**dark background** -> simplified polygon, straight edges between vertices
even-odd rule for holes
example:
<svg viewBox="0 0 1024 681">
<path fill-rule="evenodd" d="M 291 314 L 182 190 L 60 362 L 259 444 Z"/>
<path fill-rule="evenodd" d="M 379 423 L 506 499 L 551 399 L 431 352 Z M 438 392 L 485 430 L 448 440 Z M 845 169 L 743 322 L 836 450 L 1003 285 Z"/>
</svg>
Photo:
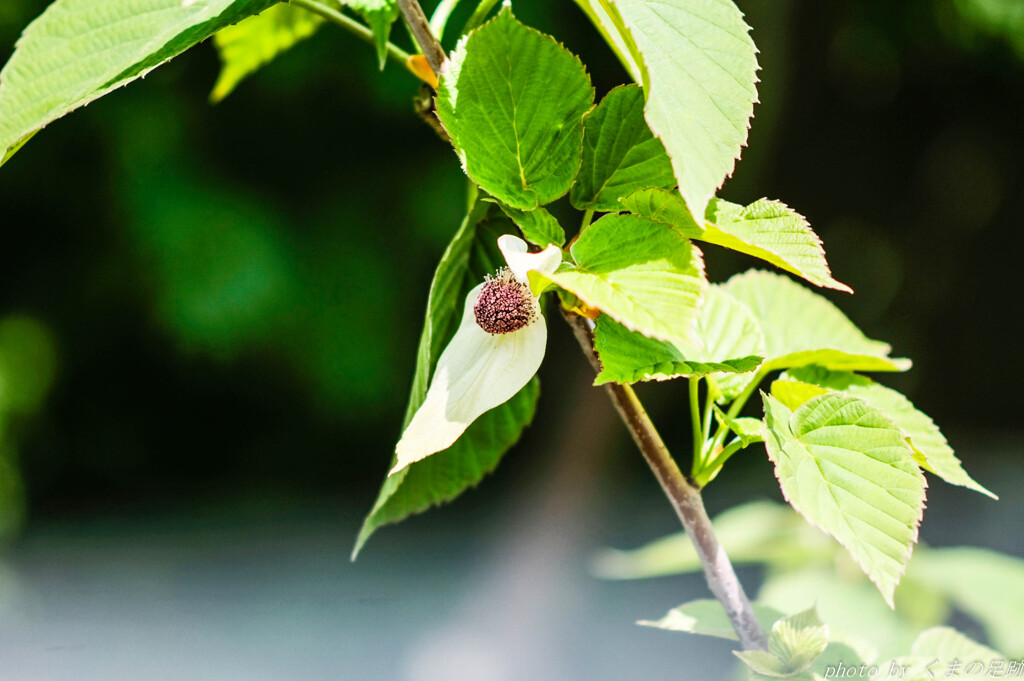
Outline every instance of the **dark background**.
<svg viewBox="0 0 1024 681">
<path fill-rule="evenodd" d="M 437 260 L 461 219 L 465 183 L 456 157 L 411 111 L 418 82 L 392 65 L 379 74 L 372 50 L 329 25 L 247 81 L 217 107 L 206 102 L 219 67 L 213 46 L 201 45 L 142 79 L 47 127 L 0 171 L 0 352 L 4 350 L 2 320 L 15 320 L 14 343 L 36 348 L 20 385 L 43 396 L 5 409 L 4 446 L 24 478 L 24 538 L 93 522 L 231 522 L 239 518 L 338 517 L 310 537 L 346 546 L 377 492 L 401 424 L 429 282 Z M 779 198 L 806 216 L 824 241 L 835 277 L 855 288 L 855 296 L 826 292 L 869 336 L 887 341 L 916 364 L 908 374 L 884 378 L 940 423 L 970 473 L 1016 508 L 1021 497 L 1010 469 L 1020 457 L 1019 199 L 1024 193 L 1024 16 L 1015 0 L 780 2 L 740 1 L 761 52 L 760 95 L 747 150 L 720 194 L 731 201 Z M 555 445 L 611 416 L 601 401 L 587 411 L 587 371 L 566 329 L 553 319 L 538 422 L 490 480 L 448 509 L 382 532 L 369 543 L 368 553 L 406 561 L 402 541 L 443 532 L 491 532 L 495 509 L 548 473 Z M 591 475 L 556 477 L 601 498 L 603 541 L 634 544 L 675 529 L 674 518 L 621 430 L 612 426 Z M 517 2 L 519 19 L 555 36 L 584 60 L 600 96 L 627 76 L 572 1 Z M 1024 553 L 1018 525 L 984 528 L 984 498 L 933 482 L 923 535 L 939 543 L 951 530 L 1012 553 Z M 707 494 L 712 511 L 755 496 L 779 497 L 766 459 L 757 453 L 737 459 Z M 684 396 L 677 385 L 657 385 L 642 391 L 669 443 L 684 453 L 688 440 Z M 0 7 L 0 60 L 6 60 L 22 27 L 45 7 L 43 0 L 5 0 Z M 756 262 L 706 248 L 709 276 L 718 281 Z"/>
</svg>

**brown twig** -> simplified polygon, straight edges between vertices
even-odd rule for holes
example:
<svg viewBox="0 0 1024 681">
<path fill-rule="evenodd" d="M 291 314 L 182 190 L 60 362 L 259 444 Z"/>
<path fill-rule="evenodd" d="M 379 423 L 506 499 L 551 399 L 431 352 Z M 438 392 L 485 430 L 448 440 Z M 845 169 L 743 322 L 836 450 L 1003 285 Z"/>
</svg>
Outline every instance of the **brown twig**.
<svg viewBox="0 0 1024 681">
<path fill-rule="evenodd" d="M 397 0 L 405 22 L 434 73 L 439 75 L 446 58 L 445 52 L 437 39 L 432 33 L 429 22 L 417 0 Z"/>
<path fill-rule="evenodd" d="M 605 386 L 614 405 L 683 524 L 685 530 L 693 542 L 702 564 L 707 582 L 712 592 L 724 607 L 744 650 L 767 649 L 766 640 L 747 597 L 728 557 L 718 542 L 698 489 L 681 472 L 630 385 L 609 383 Z M 592 321 L 570 312 L 563 313 L 586 356 L 597 371 L 602 369 L 593 344 Z"/>
</svg>

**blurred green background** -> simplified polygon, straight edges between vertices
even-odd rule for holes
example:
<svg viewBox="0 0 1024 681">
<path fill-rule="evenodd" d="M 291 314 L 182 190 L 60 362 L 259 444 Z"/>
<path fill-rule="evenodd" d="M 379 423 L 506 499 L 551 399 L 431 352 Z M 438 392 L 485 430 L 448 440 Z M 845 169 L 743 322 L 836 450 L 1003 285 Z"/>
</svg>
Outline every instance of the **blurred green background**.
<svg viewBox="0 0 1024 681">
<path fill-rule="evenodd" d="M 206 43 L 144 78 L 47 127 L 0 171 L 0 528 L 13 543 L 15 563 L 48 557 L 81 534 L 162 536 L 157 528 L 194 528 L 212 521 L 218 537 L 248 536 L 249 522 L 282 522 L 307 539 L 306 547 L 328 542 L 341 561 L 389 463 L 405 405 L 430 277 L 464 207 L 464 178 L 455 155 L 411 111 L 418 83 L 398 68 L 379 73 L 373 51 L 330 25 L 246 81 L 229 98 L 212 107 L 206 100 L 219 68 L 214 48 Z M 859 0 L 852 3 L 740 0 L 761 52 L 759 103 L 748 148 L 720 194 L 744 204 L 765 195 L 785 202 L 806 216 L 823 239 L 836 277 L 853 287 L 856 295 L 828 294 L 869 335 L 915 361 L 912 372 L 888 379 L 941 425 L 973 477 L 1004 498 L 997 504 L 933 481 L 922 536 L 931 541 L 982 544 L 1022 556 L 1020 450 L 1023 374 L 1013 360 L 1019 349 L 1019 199 L 1024 194 L 1024 5 L 1019 0 Z M 596 543 L 635 544 L 675 529 L 672 514 L 622 432 L 610 427 L 603 462 L 586 464 L 592 476 L 566 474 L 557 464 L 566 418 L 589 423 L 608 417 L 584 389 L 589 376 L 566 329 L 551 323 L 551 350 L 541 374 L 544 395 L 537 423 L 492 478 L 437 517 L 417 518 L 370 541 L 365 561 L 411 561 L 478 551 L 466 538 L 520 517 L 515 500 L 544 476 L 587 489 L 601 501 L 580 502 L 568 525 Z M 514 4 L 521 20 L 556 36 L 588 65 L 599 95 L 627 79 L 623 71 L 571 0 Z M 761 454 L 738 458 L 707 492 L 712 512 L 756 496 L 779 498 L 770 468 Z M 646 386 L 642 392 L 670 444 L 685 452 L 687 422 L 678 386 Z M 0 4 L 0 61 L 6 60 L 21 29 L 48 4 L 44 0 L 5 0 Z M 717 281 L 754 264 L 722 250 L 707 250 L 709 275 Z M 673 595 L 655 611 L 617 613 L 623 628 L 686 600 Z M 578 509 L 601 507 L 600 532 Z"/>
</svg>

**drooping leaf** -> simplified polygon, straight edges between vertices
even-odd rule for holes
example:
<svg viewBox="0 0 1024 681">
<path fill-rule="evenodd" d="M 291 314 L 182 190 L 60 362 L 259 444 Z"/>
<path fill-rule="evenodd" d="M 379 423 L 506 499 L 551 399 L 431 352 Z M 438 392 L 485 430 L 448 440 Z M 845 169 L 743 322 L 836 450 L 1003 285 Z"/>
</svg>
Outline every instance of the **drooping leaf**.
<svg viewBox="0 0 1024 681">
<path fill-rule="evenodd" d="M 544 208 L 538 208 L 528 211 L 518 209 L 498 203 L 501 209 L 520 229 L 526 240 L 542 248 L 552 243 L 562 248 L 565 242 L 565 234 L 564 230 L 556 218 Z"/>
<path fill-rule="evenodd" d="M 595 347 L 603 368 L 596 378 L 595 386 L 610 382 L 627 383 L 655 380 L 662 381 L 684 376 L 702 376 L 718 372 L 732 373 L 753 371 L 761 364 L 762 356 L 750 356 L 709 363 L 689 358 L 675 345 L 633 332 L 609 317 L 602 315 L 596 320 L 595 335 Z"/>
<path fill-rule="evenodd" d="M 882 412 L 899 427 L 903 430 L 915 452 L 915 458 L 919 465 L 951 484 L 963 486 L 993 498 L 998 498 L 991 492 L 973 480 L 965 470 L 944 436 L 929 416 L 914 407 L 912 402 L 899 392 L 881 385 L 868 378 L 847 372 L 832 372 L 816 367 L 805 367 L 792 370 L 787 374 L 795 380 L 786 383 L 804 385 L 804 392 L 809 396 L 819 386 L 844 392 L 865 401 Z"/>
<path fill-rule="evenodd" d="M 761 199 L 745 207 L 713 198 L 708 209 L 709 223 L 706 227 L 706 240 L 762 259 L 820 286 L 852 293 L 850 288 L 834 279 L 827 263 L 821 241 L 804 217 L 780 201 Z"/>
<path fill-rule="evenodd" d="M 903 371 L 910 367 L 910 360 L 889 358 L 890 346 L 883 342 L 869 339 L 840 311 L 825 298 L 801 286 L 785 276 L 757 270 L 752 270 L 733 277 L 722 286 L 725 291 L 748 306 L 762 329 L 767 347 L 767 359 L 763 369 L 767 371 L 814 364 L 835 370 L 858 371 Z"/>
<path fill-rule="evenodd" d="M 7 151 L 50 122 L 141 76 L 226 26 L 238 22 L 275 4 L 276 0 L 58 0 L 26 28 L 12 56 L 0 73 L 0 155 L 7 156 Z"/>
<path fill-rule="evenodd" d="M 222 69 L 210 96 L 211 101 L 219 102 L 232 92 L 241 81 L 299 42 L 313 35 L 323 22 L 321 17 L 297 6 L 284 3 L 272 7 L 260 14 L 248 18 L 234 25 L 225 27 L 215 34 L 214 41 L 222 62 Z"/>
<path fill-rule="evenodd" d="M 676 183 L 671 163 L 660 140 L 653 136 L 643 115 L 644 97 L 642 89 L 635 85 L 619 86 L 609 92 L 597 107 L 584 118 L 584 133 L 581 168 L 570 193 L 572 204 L 580 210 L 616 211 L 621 209 L 619 199 L 638 189 L 649 187 L 674 187 Z"/>
<path fill-rule="evenodd" d="M 654 3 L 644 0 L 598 0 L 606 12 L 591 11 L 591 17 L 601 21 L 605 34 L 618 34 L 611 42 L 622 44 L 638 61 L 647 98 L 645 116 L 655 136 L 661 139 L 672 161 L 680 191 L 695 219 L 702 222 L 708 202 L 732 170 L 745 141 L 756 98 L 756 49 L 740 12 L 731 0 L 707 0 L 697 3 L 686 0 L 664 0 Z"/>
<path fill-rule="evenodd" d="M 551 38 L 519 23 L 506 6 L 496 17 L 464 37 L 450 57 L 440 79 L 437 100 L 437 114 L 449 134 L 469 177 L 494 197 L 515 208 L 530 211 L 567 193 L 581 162 L 582 116 L 592 105 L 594 94 L 588 75 L 577 58 Z"/>
<path fill-rule="evenodd" d="M 365 520 L 353 552 L 354 558 L 369 538 L 378 528 L 453 499 L 467 489 L 474 486 L 497 465 L 501 457 L 519 438 L 523 430 L 532 420 L 539 394 L 539 383 L 535 377 L 513 398 L 476 419 L 451 447 L 415 463 L 385 479 L 373 508 Z M 488 274 L 493 274 L 504 261 L 496 245 L 498 235 L 513 231 L 507 220 L 493 218 L 497 209 L 484 202 L 477 201 L 442 257 L 431 286 L 423 331 L 421 336 L 414 379 L 405 419 L 406 426 L 425 398 L 433 369 L 439 356 L 458 327 L 466 293 Z"/>
<path fill-rule="evenodd" d="M 826 260 L 820 238 L 813 232 L 805 218 L 781 202 L 762 199 L 745 207 L 713 198 L 708 207 L 706 220 L 696 223 L 679 193 L 655 188 L 637 190 L 622 200 L 623 205 L 633 213 L 675 226 L 687 236 L 737 251 L 763 260 L 803 278 L 815 285 L 845 291 L 851 290 L 833 278 Z"/>
<path fill-rule="evenodd" d="M 684 632 L 733 640 L 739 640 L 723 607 L 719 601 L 710 599 L 702 599 L 686 603 L 671 610 L 660 620 L 653 621 L 639 620 L 638 624 L 667 630 Z M 776 621 L 783 617 L 783 613 L 771 608 L 754 603 L 753 607 L 755 616 L 763 629 L 769 630 Z"/>
<path fill-rule="evenodd" d="M 399 16 L 400 10 L 395 0 L 340 0 L 341 4 L 350 7 L 361 15 L 373 32 L 375 40 L 379 65 L 382 71 L 386 63 L 387 57 L 387 46 L 392 25 Z"/>
<path fill-rule="evenodd" d="M 706 357 L 713 359 L 719 358 L 753 356 L 766 357 L 767 351 L 764 335 L 755 317 L 748 307 L 717 286 L 711 286 L 704 292 L 697 321 L 698 338 Z M 754 374 L 748 373 L 710 375 L 709 384 L 716 399 L 728 401 L 738 397 L 754 378 Z"/>
<path fill-rule="evenodd" d="M 569 249 L 575 264 L 564 264 L 550 277 L 551 281 L 577 296 L 589 306 L 605 313 L 629 329 L 654 338 L 688 346 L 693 343 L 698 303 L 707 285 L 700 251 L 678 233 L 663 225 L 629 215 L 609 214 L 589 226 Z"/>
<path fill-rule="evenodd" d="M 766 446 L 787 501 L 810 522 L 832 535 L 846 548 L 891 605 L 895 587 L 909 560 L 923 511 L 926 484 L 903 432 L 881 413 L 862 400 L 833 392 L 817 396 L 793 411 L 771 396 L 763 394 L 766 424 Z"/>
</svg>

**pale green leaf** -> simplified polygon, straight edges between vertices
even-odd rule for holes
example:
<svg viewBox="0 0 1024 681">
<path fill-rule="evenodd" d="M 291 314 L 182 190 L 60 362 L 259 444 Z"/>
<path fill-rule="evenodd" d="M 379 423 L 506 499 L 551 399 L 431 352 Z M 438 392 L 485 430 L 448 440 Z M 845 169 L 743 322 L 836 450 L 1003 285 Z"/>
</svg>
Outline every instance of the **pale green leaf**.
<svg viewBox="0 0 1024 681">
<path fill-rule="evenodd" d="M 25 30 L 12 56 L 0 73 L 0 150 L 8 150 L 50 122 L 141 76 L 226 26 L 238 22 L 275 4 L 277 0 L 57 0 Z"/>
<path fill-rule="evenodd" d="M 913 458 L 913 453 L 902 431 L 880 412 L 861 400 L 839 393 L 828 393 L 816 397 L 792 411 L 773 397 L 763 394 L 766 424 L 766 446 L 787 501 L 810 522 L 832 535 L 846 548 L 891 605 L 895 587 L 909 560 L 924 507 L 925 481 Z"/>
<path fill-rule="evenodd" d="M 822 622 L 813 607 L 805 611 L 777 620 L 771 628 L 768 640 L 768 651 L 782 661 L 786 672 L 797 673 L 806 671 L 815 660 L 824 652 L 829 640 L 829 627 Z"/>
<path fill-rule="evenodd" d="M 387 46 L 392 25 L 398 17 L 400 13 L 396 0 L 339 0 L 341 4 L 351 8 L 360 14 L 369 26 L 374 35 L 379 65 L 382 71 L 386 63 L 387 57 Z"/>
<path fill-rule="evenodd" d="M 656 221 L 672 225 L 689 237 L 734 250 L 760 259 L 803 278 L 816 285 L 850 292 L 848 287 L 832 278 L 820 240 L 803 217 L 781 202 L 763 199 L 744 207 L 714 198 L 708 206 L 706 220 L 696 223 L 680 193 L 656 188 L 640 189 L 623 198 L 622 203 L 629 211 Z"/>
<path fill-rule="evenodd" d="M 700 251 L 678 233 L 663 225 L 629 215 L 609 214 L 589 226 L 569 249 L 575 264 L 564 264 L 548 279 L 583 300 L 588 305 L 603 312 L 630 329 L 651 337 L 687 346 L 693 342 L 698 304 L 707 285 Z"/>
<path fill-rule="evenodd" d="M 373 508 L 365 520 L 353 551 L 354 558 L 369 538 L 378 528 L 453 499 L 467 489 L 474 486 L 496 467 L 502 456 L 519 438 L 523 430 L 532 420 L 539 394 L 539 382 L 535 378 L 510 400 L 478 417 L 451 447 L 415 463 L 385 479 Z M 426 396 L 434 365 L 458 326 L 466 294 L 488 274 L 492 274 L 505 262 L 495 244 L 499 235 L 512 231 L 512 226 L 505 218 L 496 219 L 490 204 L 477 201 L 442 257 L 432 282 L 427 305 L 427 312 L 418 352 L 416 369 L 405 419 L 406 426 Z"/>
<path fill-rule="evenodd" d="M 704 292 L 697 320 L 698 340 L 703 349 L 703 356 L 712 359 L 751 356 L 766 357 L 767 351 L 764 335 L 756 318 L 748 307 L 717 286 L 711 286 Z M 753 374 L 736 373 L 732 374 L 722 374 L 709 377 L 709 384 L 717 399 L 728 401 L 740 395 L 754 378 Z"/>
<path fill-rule="evenodd" d="M 572 204 L 580 210 L 615 211 L 622 209 L 619 199 L 638 189 L 648 187 L 674 187 L 676 183 L 671 163 L 660 140 L 654 138 L 643 116 L 644 98 L 642 89 L 635 85 L 619 86 L 609 92 L 597 107 L 584 118 L 584 135 L 581 166 L 570 195 Z"/>
<path fill-rule="evenodd" d="M 869 339 L 840 311 L 825 298 L 801 286 L 785 276 L 757 270 L 752 270 L 733 277 L 722 286 L 725 291 L 748 306 L 761 327 L 767 347 L 765 371 L 816 364 L 830 369 L 856 371 L 902 371 L 910 367 L 910 360 L 889 358 L 890 346 L 883 342 Z"/>
<path fill-rule="evenodd" d="M 567 193 L 581 163 L 582 115 L 591 107 L 594 95 L 588 75 L 577 58 L 551 38 L 519 23 L 506 6 L 497 16 L 462 39 L 440 77 L 437 99 L 437 114 L 449 134 L 469 177 L 487 192 L 512 207 L 530 211 Z"/>
<path fill-rule="evenodd" d="M 221 72 L 210 95 L 211 102 L 220 102 L 245 78 L 299 42 L 313 35 L 323 21 L 321 17 L 302 8 L 285 3 L 271 7 L 262 13 L 222 29 L 215 34 L 214 41 L 222 62 Z"/>
<path fill-rule="evenodd" d="M 562 248 L 565 242 L 565 232 L 558 220 L 545 209 L 539 207 L 529 211 L 521 210 L 499 203 L 500 208 L 519 228 L 526 240 L 542 248 L 552 243 Z"/>
<path fill-rule="evenodd" d="M 989 670 L 996 668 L 993 663 L 1002 662 L 1002 671 L 991 678 L 1013 678 L 1007 670 L 1007 660 L 1004 655 L 973 640 L 951 627 L 941 626 L 923 631 L 914 642 L 909 655 L 879 666 L 884 670 L 896 665 L 902 668 L 902 680 L 907 681 L 930 681 L 937 678 L 978 678 Z"/>
<path fill-rule="evenodd" d="M 765 260 L 780 268 L 793 273 L 816 285 L 848 292 L 852 290 L 832 277 L 820 239 L 803 216 L 779 201 L 761 199 L 745 207 L 713 198 L 707 211 L 710 223 L 706 225 L 704 240 Z"/>
<path fill-rule="evenodd" d="M 635 44 L 648 79 L 643 84 L 647 98 L 645 116 L 655 136 L 661 139 L 671 159 L 682 196 L 696 219 L 702 222 L 706 207 L 716 190 L 730 174 L 744 144 L 756 99 L 756 49 L 740 12 L 732 0 L 706 0 L 696 3 L 689 0 L 606 0 L 602 4 L 617 10 L 617 17 L 610 17 L 623 44 Z"/>
<path fill-rule="evenodd" d="M 922 467 L 938 476 L 948 483 L 963 486 L 996 499 L 994 494 L 973 480 L 965 470 L 944 436 L 929 416 L 915 408 L 911 401 L 899 392 L 881 385 L 868 378 L 845 372 L 830 372 L 815 366 L 792 370 L 788 373 L 795 381 L 841 391 L 864 400 L 883 413 L 903 430 L 915 452 L 915 458 Z"/>
<path fill-rule="evenodd" d="M 792 674 L 786 667 L 785 663 L 774 654 L 764 650 L 750 650 L 746 651 L 732 651 L 753 673 L 752 678 L 759 680 L 763 678 L 773 679 L 780 678 L 792 678 Z"/>
<path fill-rule="evenodd" d="M 770 390 L 772 395 L 789 409 L 794 410 L 814 397 L 829 392 L 825 388 L 805 382 L 787 379 L 783 378 L 772 382 Z"/>
<path fill-rule="evenodd" d="M 717 362 L 705 362 L 687 358 L 686 354 L 673 344 L 648 337 L 630 330 L 602 314 L 597 320 L 595 330 L 595 347 L 603 368 L 596 378 L 595 386 L 610 382 L 627 383 L 655 380 L 662 381 L 684 376 L 698 377 L 720 372 L 730 373 L 754 371 L 763 359 L 759 356 L 750 356 Z"/>
<path fill-rule="evenodd" d="M 949 597 L 957 609 L 969 615 L 983 626 L 988 639 L 998 648 L 1015 657 L 1024 657 L 1024 630 L 1021 626 L 1021 615 L 1024 611 L 1024 560 L 985 549 L 969 547 L 932 549 L 915 558 L 912 567 L 913 576 L 930 584 Z"/>
<path fill-rule="evenodd" d="M 733 640 L 739 640 L 723 607 L 718 600 L 702 599 L 689 602 L 671 610 L 659 620 L 654 621 L 642 620 L 638 624 L 667 630 L 684 632 Z M 755 616 L 763 629 L 768 630 L 784 615 L 780 611 L 754 603 L 753 607 Z"/>
<path fill-rule="evenodd" d="M 982 660 L 986 662 L 999 659 L 1005 659 L 1002 654 L 967 637 L 955 629 L 948 627 L 934 627 L 921 633 L 913 645 L 911 651 L 913 655 L 930 656 L 940 656 L 947 661 L 959 660 L 964 661 Z"/>
</svg>

